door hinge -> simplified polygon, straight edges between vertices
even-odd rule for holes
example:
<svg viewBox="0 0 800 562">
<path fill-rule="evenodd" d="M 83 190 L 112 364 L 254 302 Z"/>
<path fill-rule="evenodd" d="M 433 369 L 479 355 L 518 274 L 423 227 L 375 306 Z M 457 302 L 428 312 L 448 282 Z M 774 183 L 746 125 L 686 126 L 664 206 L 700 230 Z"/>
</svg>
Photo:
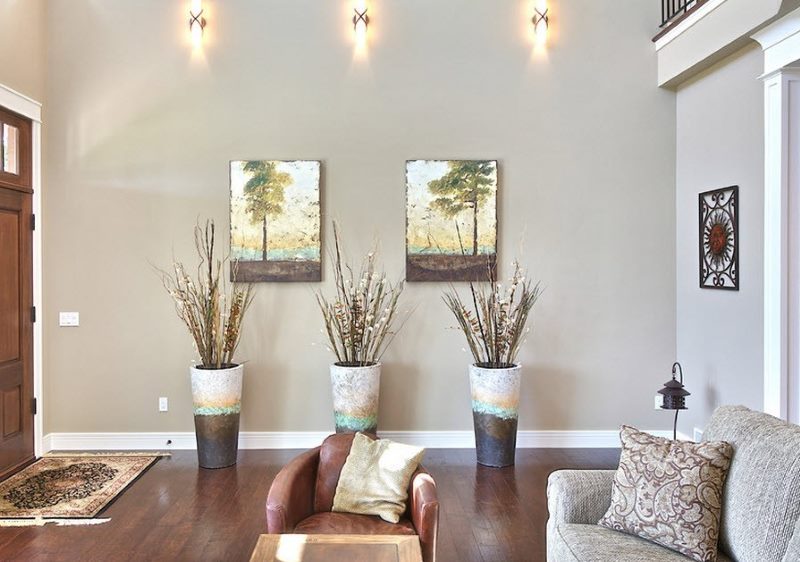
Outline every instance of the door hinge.
<svg viewBox="0 0 800 562">
<path fill-rule="evenodd" d="M 36 415 L 38 411 L 37 408 L 38 404 L 37 402 L 37 398 L 33 397 L 35 398 L 32 398 L 32 414 Z"/>
<path fill-rule="evenodd" d="M 31 230 L 36 230 L 36 216 L 37 215 L 33 214 L 31 216 Z"/>
<path fill-rule="evenodd" d="M 35 306 L 32 306 L 31 309 L 31 320 L 34 324 L 36 321 L 37 315 Z"/>
</svg>

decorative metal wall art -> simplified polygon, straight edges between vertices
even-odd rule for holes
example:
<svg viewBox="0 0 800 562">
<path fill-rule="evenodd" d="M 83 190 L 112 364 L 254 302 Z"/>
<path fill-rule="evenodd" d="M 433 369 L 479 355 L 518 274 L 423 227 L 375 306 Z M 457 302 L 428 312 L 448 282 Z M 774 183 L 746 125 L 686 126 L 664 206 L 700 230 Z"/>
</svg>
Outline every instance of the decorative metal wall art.
<svg viewBox="0 0 800 562">
<path fill-rule="evenodd" d="M 738 210 L 738 185 L 725 188 L 699 193 L 699 282 L 700 288 L 739 290 Z"/>
</svg>

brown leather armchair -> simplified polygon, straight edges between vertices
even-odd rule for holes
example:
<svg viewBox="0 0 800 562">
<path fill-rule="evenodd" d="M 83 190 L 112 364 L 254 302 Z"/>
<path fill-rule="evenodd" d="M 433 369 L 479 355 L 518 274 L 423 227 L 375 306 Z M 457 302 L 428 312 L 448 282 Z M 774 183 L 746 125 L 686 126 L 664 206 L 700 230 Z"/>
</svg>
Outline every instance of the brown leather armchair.
<svg viewBox="0 0 800 562">
<path fill-rule="evenodd" d="M 295 458 L 280 471 L 272 483 L 268 496 L 266 508 L 267 518 L 267 532 L 271 534 L 295 533 L 302 534 L 358 534 L 419 535 L 423 562 L 435 562 L 439 508 L 435 483 L 421 465 L 413 475 L 409 487 L 406 513 L 397 524 L 388 523 L 378 517 L 345 513 L 332 512 L 333 500 L 341 471 L 350 450 L 354 434 L 334 434 L 325 439 L 321 446 L 306 452 Z"/>
</svg>

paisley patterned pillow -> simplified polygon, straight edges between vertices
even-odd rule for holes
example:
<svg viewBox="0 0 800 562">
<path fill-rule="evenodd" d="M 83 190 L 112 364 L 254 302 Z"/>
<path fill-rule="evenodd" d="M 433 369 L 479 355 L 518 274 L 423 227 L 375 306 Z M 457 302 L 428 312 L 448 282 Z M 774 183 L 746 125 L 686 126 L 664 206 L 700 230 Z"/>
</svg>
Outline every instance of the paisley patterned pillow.
<svg viewBox="0 0 800 562">
<path fill-rule="evenodd" d="M 656 437 L 624 425 L 620 433 L 622 445 L 620 463 L 614 479 L 611 506 L 598 524 L 615 530 L 636 535 L 676 551 L 699 562 L 714 562 L 717 557 L 721 504 L 724 484 L 733 454 L 733 447 L 725 442 L 707 442 L 697 443 L 677 441 Z"/>
</svg>

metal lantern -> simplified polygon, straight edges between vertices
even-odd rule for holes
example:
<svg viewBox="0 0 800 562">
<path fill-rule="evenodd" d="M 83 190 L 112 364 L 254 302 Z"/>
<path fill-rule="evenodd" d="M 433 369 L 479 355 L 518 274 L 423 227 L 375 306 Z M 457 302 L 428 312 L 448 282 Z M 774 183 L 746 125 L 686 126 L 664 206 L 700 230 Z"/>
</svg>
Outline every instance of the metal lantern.
<svg viewBox="0 0 800 562">
<path fill-rule="evenodd" d="M 675 410 L 675 416 L 673 430 L 673 439 L 677 440 L 677 421 L 679 410 L 687 409 L 685 403 L 685 398 L 691 394 L 684 388 L 682 368 L 678 362 L 675 362 L 672 367 L 672 376 L 671 380 L 667 381 L 662 389 L 657 392 L 663 396 L 661 408 L 667 410 Z M 679 374 L 680 380 L 675 377 Z"/>
</svg>

